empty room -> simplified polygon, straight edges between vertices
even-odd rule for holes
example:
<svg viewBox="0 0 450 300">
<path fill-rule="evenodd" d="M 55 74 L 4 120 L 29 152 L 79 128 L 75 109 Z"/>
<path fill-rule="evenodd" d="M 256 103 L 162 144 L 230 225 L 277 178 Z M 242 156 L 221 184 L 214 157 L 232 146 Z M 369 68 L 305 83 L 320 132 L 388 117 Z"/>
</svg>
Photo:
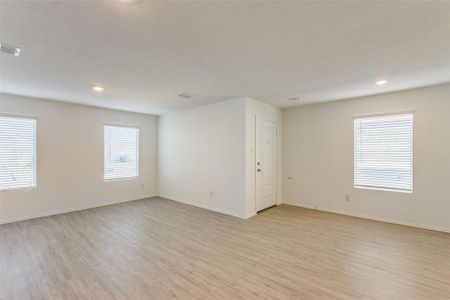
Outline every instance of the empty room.
<svg viewBox="0 0 450 300">
<path fill-rule="evenodd" d="M 0 299 L 293 299 L 450 300 L 450 1 L 157 1 L 135 0 L 87 1 L 37 1 L 0 1 Z"/>
</svg>

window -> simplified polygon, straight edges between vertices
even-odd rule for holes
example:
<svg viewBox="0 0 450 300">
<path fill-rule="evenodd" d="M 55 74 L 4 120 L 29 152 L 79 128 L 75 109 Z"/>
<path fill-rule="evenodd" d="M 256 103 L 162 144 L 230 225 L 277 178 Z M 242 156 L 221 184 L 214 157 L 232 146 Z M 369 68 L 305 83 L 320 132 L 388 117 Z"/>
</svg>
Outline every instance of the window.
<svg viewBox="0 0 450 300">
<path fill-rule="evenodd" d="M 108 125 L 104 125 L 104 179 L 106 180 L 130 178 L 139 176 L 139 129 L 131 127 L 123 127 Z"/>
<path fill-rule="evenodd" d="M 21 188 L 31 188 L 36 187 L 36 119 L 7 116 L 0 115 L 0 190 L 5 190 Z"/>
<path fill-rule="evenodd" d="M 413 184 L 413 113 L 404 114 L 372 117 L 358 118 L 354 119 L 354 184 L 356 188 L 367 188 L 384 189 L 394 191 L 412 192 Z"/>
</svg>

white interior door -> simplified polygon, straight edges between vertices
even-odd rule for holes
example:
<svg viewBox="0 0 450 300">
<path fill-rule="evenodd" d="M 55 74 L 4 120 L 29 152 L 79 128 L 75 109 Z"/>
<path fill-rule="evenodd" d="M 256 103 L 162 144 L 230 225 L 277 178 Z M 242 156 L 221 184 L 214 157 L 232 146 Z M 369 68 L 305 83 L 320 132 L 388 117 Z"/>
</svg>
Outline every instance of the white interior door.
<svg viewBox="0 0 450 300">
<path fill-rule="evenodd" d="M 277 134 L 277 124 L 263 119 L 256 118 L 256 194 L 256 212 L 277 204 Z"/>
</svg>

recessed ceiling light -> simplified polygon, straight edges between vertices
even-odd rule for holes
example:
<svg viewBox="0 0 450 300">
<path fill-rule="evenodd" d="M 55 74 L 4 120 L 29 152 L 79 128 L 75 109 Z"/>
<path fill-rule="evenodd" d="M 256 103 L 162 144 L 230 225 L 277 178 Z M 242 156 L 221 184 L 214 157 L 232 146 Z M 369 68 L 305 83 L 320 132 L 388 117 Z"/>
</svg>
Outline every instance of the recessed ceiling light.
<svg viewBox="0 0 450 300">
<path fill-rule="evenodd" d="M 97 92 L 102 92 L 106 89 L 104 87 L 100 86 L 93 86 L 92 89 Z"/>
<path fill-rule="evenodd" d="M 4 53 L 16 56 L 19 56 L 21 51 L 21 49 L 15 46 L 5 43 L 1 42 L 3 43 L 0 43 L 0 48 L 1 52 L 5 52 Z"/>
<path fill-rule="evenodd" d="M 178 95 L 178 96 L 183 98 L 187 98 L 186 99 L 193 97 L 188 93 L 185 92 Z"/>
<path fill-rule="evenodd" d="M 380 86 L 386 84 L 387 82 L 387 80 L 379 80 L 375 82 L 375 84 Z"/>
</svg>

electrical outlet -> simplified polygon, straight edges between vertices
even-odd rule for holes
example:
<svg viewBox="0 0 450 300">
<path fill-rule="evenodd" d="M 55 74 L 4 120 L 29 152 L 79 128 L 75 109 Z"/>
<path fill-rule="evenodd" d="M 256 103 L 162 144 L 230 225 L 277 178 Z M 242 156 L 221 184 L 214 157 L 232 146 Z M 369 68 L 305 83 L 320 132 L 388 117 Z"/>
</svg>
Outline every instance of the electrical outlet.
<svg viewBox="0 0 450 300">
<path fill-rule="evenodd" d="M 350 201 L 350 196 L 349 195 L 345 195 L 345 201 Z"/>
<path fill-rule="evenodd" d="M 144 189 L 144 184 L 142 184 L 140 185 L 141 189 Z"/>
<path fill-rule="evenodd" d="M 212 191 L 211 190 L 209 194 L 211 199 L 212 198 L 214 197 L 214 192 Z"/>
</svg>

